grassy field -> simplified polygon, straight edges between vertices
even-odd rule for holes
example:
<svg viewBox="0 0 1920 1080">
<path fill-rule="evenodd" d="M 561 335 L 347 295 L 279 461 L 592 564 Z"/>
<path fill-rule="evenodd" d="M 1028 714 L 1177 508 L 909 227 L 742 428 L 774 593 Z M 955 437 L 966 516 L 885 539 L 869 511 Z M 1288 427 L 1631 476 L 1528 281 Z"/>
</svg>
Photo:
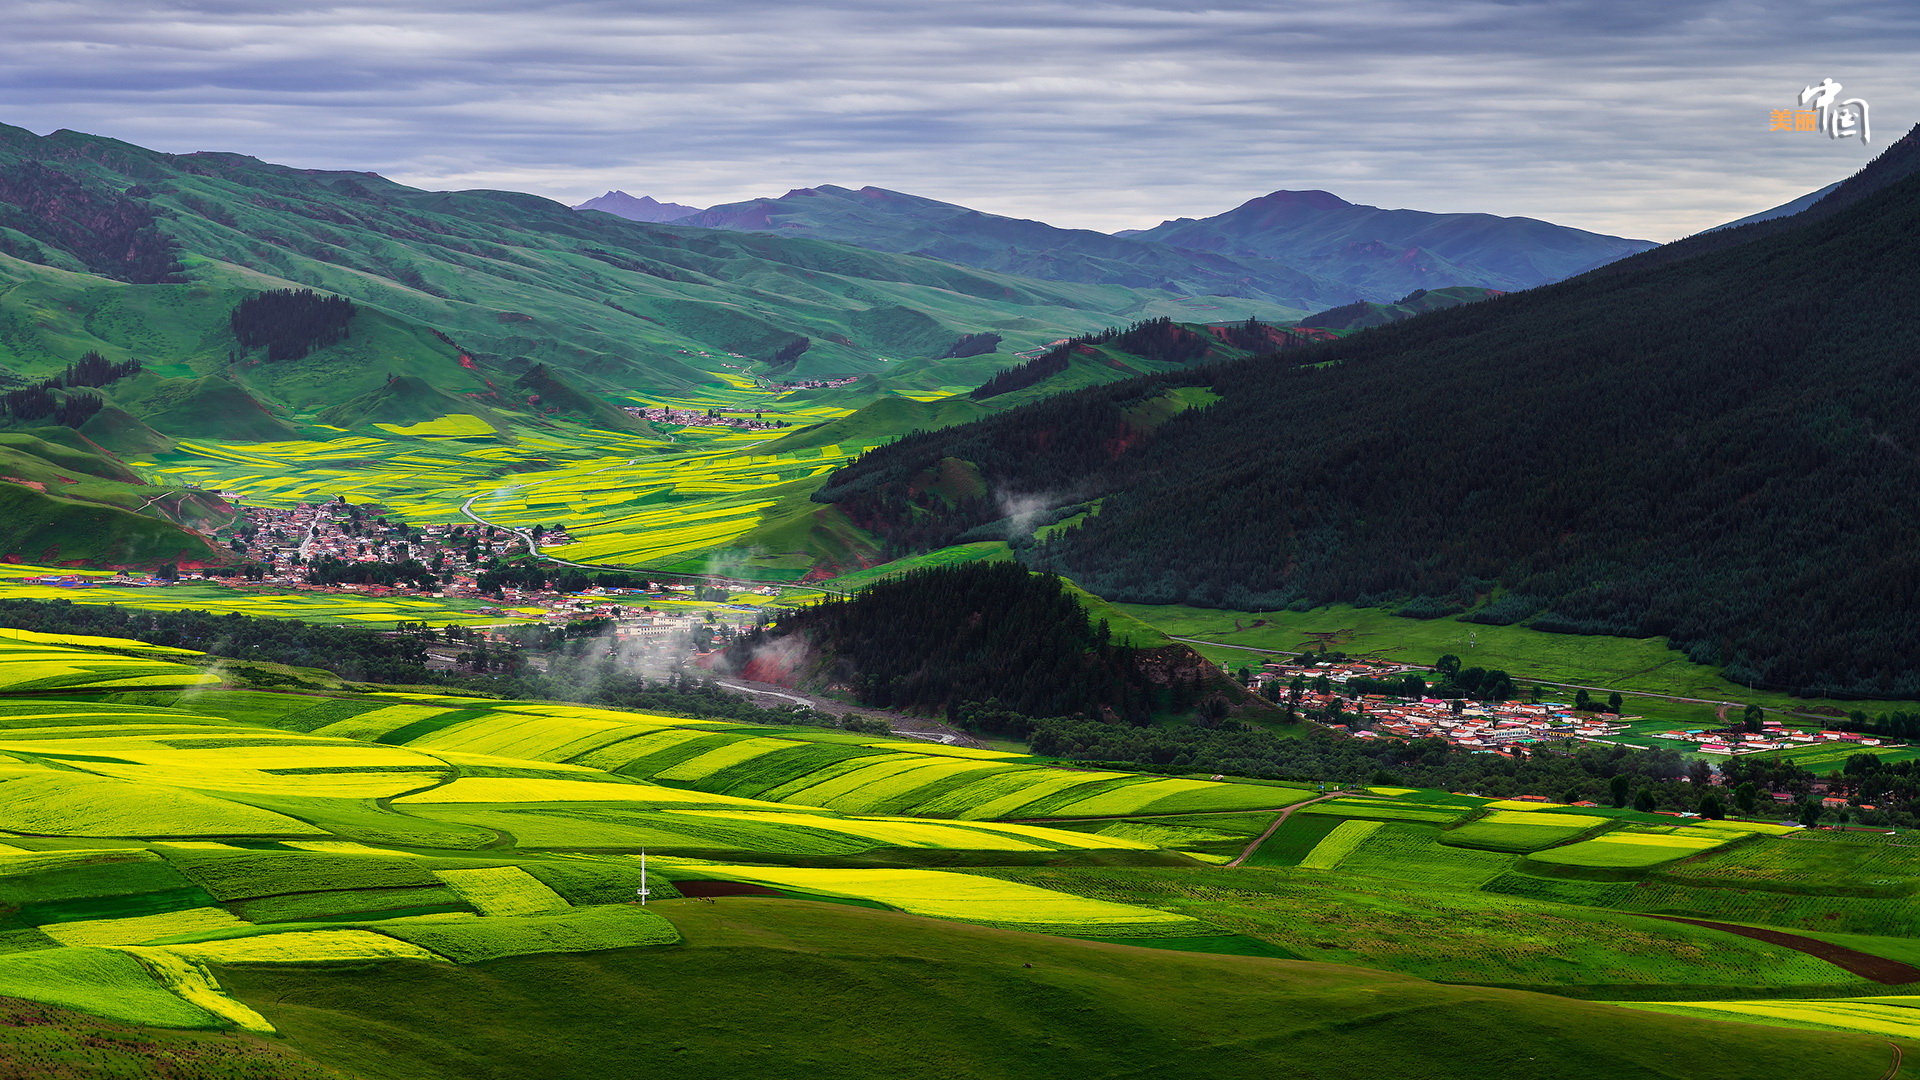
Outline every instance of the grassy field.
<svg viewBox="0 0 1920 1080">
<path fill-rule="evenodd" d="M 1451 618 L 1424 620 L 1399 617 L 1384 609 L 1336 605 L 1307 611 L 1243 612 L 1172 605 L 1114 605 L 1164 633 L 1248 649 L 1306 651 L 1325 639 L 1333 650 L 1429 666 L 1443 654 L 1459 655 L 1464 665 L 1509 671 L 1519 683 L 1533 679 L 1762 705 L 1768 709 L 1830 707 L 1848 711 L 1864 707 L 1869 713 L 1906 707 L 1903 703 L 1843 701 L 1796 697 L 1744 687 L 1722 678 L 1717 669 L 1693 663 L 1660 638 L 1637 639 L 1548 633 L 1523 627 L 1470 624 Z M 1644 712 L 1664 722 L 1712 717 L 1711 707 L 1676 708 L 1637 700 L 1630 703 L 1629 712 Z M 1203 653 L 1237 667 L 1258 657 L 1241 649 L 1202 648 Z"/>
<path fill-rule="evenodd" d="M 1167 1072 L 1196 1077 L 1312 1076 L 1327 1080 L 1378 1076 L 1387 1061 L 1402 1075 L 1627 1080 L 1678 1075 L 1733 1078 L 1772 1073 L 1877 1077 L 1890 1057 L 1884 1038 L 1725 1025 L 1513 991 L 1443 986 L 1351 968 L 1069 941 L 844 906 L 729 897 L 710 906 L 682 901 L 660 905 L 688 942 L 685 948 L 502 959 L 478 968 L 395 963 L 355 973 L 329 969 L 221 969 L 222 983 L 272 1021 L 295 1045 L 328 1065 L 394 1077 L 599 1080 L 614 1059 L 638 1075 L 807 1077 L 1106 1076 Z M 524 1051 L 536 1031 L 541 1053 Z"/>
</svg>

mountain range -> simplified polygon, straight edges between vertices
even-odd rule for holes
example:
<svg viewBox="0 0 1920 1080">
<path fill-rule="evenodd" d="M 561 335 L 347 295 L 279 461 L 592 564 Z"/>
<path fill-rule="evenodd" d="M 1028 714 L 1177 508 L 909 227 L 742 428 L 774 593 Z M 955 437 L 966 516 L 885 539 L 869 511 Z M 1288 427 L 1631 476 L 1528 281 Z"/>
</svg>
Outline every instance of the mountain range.
<svg viewBox="0 0 1920 1080">
<path fill-rule="evenodd" d="M 1183 218 L 1127 235 L 1132 239 L 1231 256 L 1273 260 L 1354 290 L 1353 299 L 1384 301 L 1417 289 L 1470 285 L 1512 291 L 1557 281 L 1656 246 L 1653 242 L 1608 236 L 1528 218 L 1383 209 L 1350 203 L 1326 191 L 1276 191 L 1204 220 Z"/>
<path fill-rule="evenodd" d="M 1473 286 L 1510 291 L 1555 281 L 1654 246 L 1651 242 L 1607 236 L 1530 219 L 1476 214 L 1439 214 L 1358 206 L 1322 191 L 1278 191 L 1211 218 L 1173 220 L 1149 230 L 1107 234 L 988 214 L 973 209 L 870 186 L 856 190 L 828 185 L 713 208 L 678 220 L 684 225 L 818 237 L 881 250 L 926 255 L 967 265 L 1053 280 L 1097 282 L 1262 298 L 1306 308 L 1323 308 L 1359 301 L 1389 302 L 1416 289 Z"/>
</svg>

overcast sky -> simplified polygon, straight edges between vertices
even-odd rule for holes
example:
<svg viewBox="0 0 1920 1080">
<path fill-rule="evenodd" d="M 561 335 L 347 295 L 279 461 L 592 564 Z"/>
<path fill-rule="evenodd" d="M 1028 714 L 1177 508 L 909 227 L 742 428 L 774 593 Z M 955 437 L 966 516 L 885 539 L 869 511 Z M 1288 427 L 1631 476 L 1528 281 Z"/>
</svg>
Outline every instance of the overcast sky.
<svg viewBox="0 0 1920 1080">
<path fill-rule="evenodd" d="M 0 121 L 43 133 L 69 127 L 169 151 L 230 150 L 303 167 L 367 169 L 425 188 L 499 187 L 576 202 L 611 188 L 702 206 L 820 184 L 875 185 L 1060 225 L 1112 230 L 1217 213 L 1270 190 L 1318 188 L 1370 205 L 1531 216 L 1605 232 L 1663 241 L 1764 208 L 1846 176 L 1920 120 L 1920 5 L 1910 0 L 1600 0 L 1058 3 L 1051 0 L 704 0 L 698 3 L 399 0 L 363 5 L 287 0 L 8 0 L 0 41 Z M 1770 114 L 1825 77 L 1870 103 L 1874 144 L 1768 130 Z"/>
</svg>

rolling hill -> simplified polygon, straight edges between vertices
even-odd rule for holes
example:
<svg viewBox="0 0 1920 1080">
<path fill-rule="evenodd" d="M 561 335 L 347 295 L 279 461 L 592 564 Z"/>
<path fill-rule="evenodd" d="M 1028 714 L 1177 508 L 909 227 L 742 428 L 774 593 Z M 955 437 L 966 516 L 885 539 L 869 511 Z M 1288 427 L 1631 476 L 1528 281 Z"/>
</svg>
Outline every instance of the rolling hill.
<svg viewBox="0 0 1920 1080">
<path fill-rule="evenodd" d="M 1168 290 L 1038 280 L 816 240 L 632 222 L 509 191 L 428 192 L 365 173 L 299 170 L 229 153 L 168 154 L 66 130 L 41 137 L 19 128 L 0 127 L 0 277 L 15 283 L 0 301 L 0 363 L 27 374 L 69 363 L 81 349 L 130 351 L 201 377 L 229 361 L 235 342 L 218 327 L 244 294 L 294 284 L 344 296 L 418 334 L 432 332 L 498 385 L 543 364 L 591 392 L 636 389 L 667 392 L 718 384 L 721 364 L 771 363 L 796 376 L 874 372 L 903 357 L 900 325 L 920 326 L 907 345 L 933 358 L 965 334 L 997 332 L 1015 349 L 1141 314 L 1189 314 L 1201 302 Z M 37 307 L 57 294 L 68 312 L 46 327 Z M 1291 308 L 1246 300 L 1247 314 L 1290 315 Z M 322 397 L 294 395 L 288 404 L 313 408 Z"/>
<path fill-rule="evenodd" d="M 935 547 L 984 522 L 990 507 L 944 507 L 916 493 L 915 478 L 948 458 L 970 464 L 990 493 L 1017 492 L 1047 506 L 1107 496 L 1101 511 L 1038 549 L 1035 559 L 1107 598 L 1258 610 L 1427 598 L 1476 609 L 1473 619 L 1569 632 L 1659 636 L 1749 685 L 1841 695 L 1920 697 L 1920 623 L 1904 598 L 1920 567 L 1907 537 L 1920 527 L 1910 495 L 1920 405 L 1907 372 L 1920 341 L 1920 177 L 1907 170 L 1918 131 L 1808 212 L 1684 242 L 1696 254 L 1657 252 L 1557 285 L 1419 316 L 1298 351 L 1285 365 L 1264 357 L 1073 393 L 958 428 L 904 439 L 839 472 L 817 495 L 875 534 Z M 1202 386 L 1219 399 L 1143 432 L 1127 411 L 1151 395 Z"/>
</svg>

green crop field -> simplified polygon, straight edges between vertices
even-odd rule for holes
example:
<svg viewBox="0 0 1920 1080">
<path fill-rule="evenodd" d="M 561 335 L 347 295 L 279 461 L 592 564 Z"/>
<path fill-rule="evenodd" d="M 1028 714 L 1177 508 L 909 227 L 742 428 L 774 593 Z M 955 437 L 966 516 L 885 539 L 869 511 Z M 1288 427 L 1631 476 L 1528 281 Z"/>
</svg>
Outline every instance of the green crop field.
<svg viewBox="0 0 1920 1080">
<path fill-rule="evenodd" d="M 1688 824 L 1403 788 L 1301 806 L 1236 869 L 1225 866 L 1308 793 L 1306 788 L 1053 767 L 1019 754 L 561 704 L 428 694 L 312 696 L 189 686 L 124 687 L 125 664 L 183 665 L 193 660 L 114 641 L 9 639 L 16 654 L 72 673 L 55 698 L 17 694 L 1 704 L 0 993 L 117 1022 L 277 1036 L 324 1061 L 360 1021 L 280 1000 L 287 977 L 311 986 L 466 987 L 463 964 L 485 973 L 649 969 L 741 934 L 770 934 L 741 954 L 789 973 L 823 955 L 779 935 L 855 934 L 858 941 L 971 942 L 975 956 L 1012 949 L 1017 973 L 1126 954 L 1142 977 L 1167 965 L 1241 963 L 1236 979 L 1335 971 L 1447 996 L 1481 983 L 1632 1001 L 1698 1000 L 1694 1013 L 1656 1016 L 1555 998 L 1537 1008 L 1594 1010 L 1702 1038 L 1714 1003 L 1870 996 L 1874 986 L 1803 951 L 1643 916 L 1676 914 L 1802 931 L 1892 958 L 1920 956 L 1920 918 L 1909 909 L 1920 866 L 1899 838 L 1719 822 Z M 1828 1025 L 1778 1034 L 1836 1054 L 1865 1026 Z M 645 851 L 652 904 L 634 905 Z M 1595 871 L 1639 874 L 1638 882 L 1580 880 Z"/>
</svg>

